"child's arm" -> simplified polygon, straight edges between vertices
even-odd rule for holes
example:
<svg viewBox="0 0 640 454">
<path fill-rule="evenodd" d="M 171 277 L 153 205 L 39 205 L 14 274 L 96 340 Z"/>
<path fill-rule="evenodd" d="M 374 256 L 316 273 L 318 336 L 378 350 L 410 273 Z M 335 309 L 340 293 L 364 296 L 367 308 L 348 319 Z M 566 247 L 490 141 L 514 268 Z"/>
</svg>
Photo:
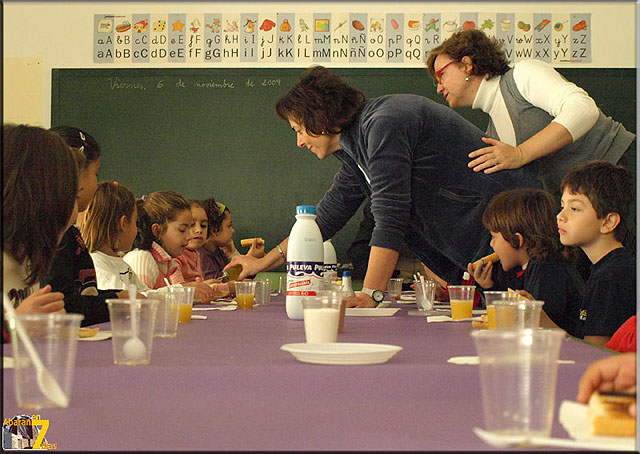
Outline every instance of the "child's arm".
<svg viewBox="0 0 640 454">
<path fill-rule="evenodd" d="M 609 336 L 584 336 L 584 340 L 591 343 L 599 346 L 603 346 L 609 341 L 611 337 Z"/>
</svg>

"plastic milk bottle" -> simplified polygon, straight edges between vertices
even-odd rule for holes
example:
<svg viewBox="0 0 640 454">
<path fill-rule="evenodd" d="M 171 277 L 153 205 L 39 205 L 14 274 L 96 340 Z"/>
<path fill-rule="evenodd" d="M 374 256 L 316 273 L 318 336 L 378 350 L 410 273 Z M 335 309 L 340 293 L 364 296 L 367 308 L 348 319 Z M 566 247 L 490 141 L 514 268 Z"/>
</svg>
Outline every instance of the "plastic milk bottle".
<svg viewBox="0 0 640 454">
<path fill-rule="evenodd" d="M 330 239 L 323 243 L 324 249 L 324 280 L 328 281 L 332 281 L 337 279 L 337 257 L 335 249 Z"/>
<path fill-rule="evenodd" d="M 286 298 L 286 313 L 290 319 L 303 320 L 302 296 L 315 296 L 324 273 L 324 249 L 321 232 L 315 221 L 316 217 L 316 206 L 301 205 L 296 207 L 296 221 L 290 233 L 287 249 L 287 275 Z"/>
</svg>

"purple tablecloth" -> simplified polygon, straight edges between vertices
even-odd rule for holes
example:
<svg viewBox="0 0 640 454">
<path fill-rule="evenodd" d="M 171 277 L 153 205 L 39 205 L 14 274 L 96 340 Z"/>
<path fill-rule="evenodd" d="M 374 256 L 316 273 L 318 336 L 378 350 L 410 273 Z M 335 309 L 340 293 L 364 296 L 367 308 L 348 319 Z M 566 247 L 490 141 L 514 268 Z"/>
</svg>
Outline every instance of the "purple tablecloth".
<svg viewBox="0 0 640 454">
<path fill-rule="evenodd" d="M 455 365 L 446 362 L 452 356 L 476 356 L 469 322 L 427 324 L 424 317 L 408 316 L 407 312 L 416 308 L 404 305 L 394 317 L 347 317 L 338 341 L 395 344 L 404 348 L 386 364 L 358 366 L 332 366 L 301 363 L 279 348 L 285 343 L 304 342 L 304 323 L 286 318 L 282 295 L 270 304 L 250 311 L 203 311 L 209 318 L 179 325 L 177 339 L 154 339 L 150 366 L 114 366 L 111 341 L 79 342 L 71 403 L 68 408 L 38 411 L 42 418 L 51 421 L 46 438 L 60 450 L 465 450 L 496 450 L 478 439 L 472 431 L 473 426 L 484 427 L 478 369 L 476 365 Z M 561 349 L 560 358 L 575 360 L 575 364 L 559 364 L 553 437 L 569 438 L 558 421 L 558 408 L 563 399 L 575 400 L 578 380 L 589 363 L 608 355 L 606 351 L 566 338 Z M 27 412 L 16 407 L 12 370 L 4 370 L 3 416 L 7 418 Z M 10 345 L 4 345 L 4 355 L 11 355 Z"/>
</svg>

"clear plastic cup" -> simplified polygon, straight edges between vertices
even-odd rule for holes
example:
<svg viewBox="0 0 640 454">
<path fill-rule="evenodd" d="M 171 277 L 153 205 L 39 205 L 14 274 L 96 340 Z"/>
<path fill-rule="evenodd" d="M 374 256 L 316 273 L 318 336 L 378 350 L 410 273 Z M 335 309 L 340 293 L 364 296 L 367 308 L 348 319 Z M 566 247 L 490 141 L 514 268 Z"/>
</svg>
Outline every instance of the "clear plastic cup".
<svg viewBox="0 0 640 454">
<path fill-rule="evenodd" d="M 304 320 L 306 343 L 317 343 L 336 342 L 338 331 L 340 315 L 341 298 L 337 297 L 323 296 L 302 297 L 303 314 Z"/>
<path fill-rule="evenodd" d="M 341 290 L 321 290 L 316 292 L 316 296 L 319 297 L 330 298 L 339 302 L 340 304 L 340 316 L 339 320 L 338 333 L 344 333 L 344 322 L 346 309 L 346 305 L 343 299 L 349 296 L 349 294 Z"/>
<path fill-rule="evenodd" d="M 271 293 L 271 283 L 270 279 L 261 279 L 255 281 L 255 305 L 267 305 L 270 303 Z"/>
<path fill-rule="evenodd" d="M 532 300 L 521 299 L 517 301 L 500 300 L 492 302 L 495 307 L 496 319 L 496 329 L 500 330 L 511 329 L 522 329 L 535 328 L 539 327 L 541 311 L 544 302 Z"/>
<path fill-rule="evenodd" d="M 387 285 L 387 289 L 388 297 L 397 300 L 399 299 L 402 293 L 402 288 L 403 278 L 390 278 Z"/>
<path fill-rule="evenodd" d="M 142 365 L 149 364 L 150 360 L 157 310 L 160 301 L 149 299 L 139 299 L 132 302 L 127 299 L 107 299 L 111 323 L 114 363 L 117 365 Z M 131 311 L 131 304 L 135 305 L 137 324 L 137 336 L 145 347 L 140 350 L 140 356 L 130 356 L 125 350 L 125 346 L 130 339 L 135 339 L 133 335 Z"/>
<path fill-rule="evenodd" d="M 235 284 L 236 299 L 238 307 L 238 310 L 248 310 L 253 309 L 253 306 L 255 298 L 255 287 L 256 281 L 236 281 Z"/>
<path fill-rule="evenodd" d="M 472 317 L 473 306 L 474 298 L 475 286 L 463 285 L 449 285 L 447 288 L 449 294 L 451 309 L 451 318 L 454 320 L 460 320 Z"/>
<path fill-rule="evenodd" d="M 179 314 L 178 319 L 178 323 L 190 323 L 195 292 L 195 288 L 186 286 L 171 286 L 169 287 L 165 287 L 169 293 L 173 295 L 173 299 L 178 305 Z"/>
<path fill-rule="evenodd" d="M 177 337 L 177 332 L 181 297 L 177 298 L 175 294 L 170 292 L 168 288 L 166 287 L 161 289 L 148 291 L 147 297 L 158 301 L 159 303 L 156 315 L 156 320 L 154 333 L 154 337 L 169 338 Z"/>
<path fill-rule="evenodd" d="M 77 343 L 80 324 L 84 317 L 80 314 L 16 314 L 17 319 L 21 323 L 35 350 L 48 372 L 57 382 L 69 402 L 71 398 L 71 393 L 76 359 Z M 43 392 L 38 382 L 38 373 L 25 344 L 22 339 L 18 336 L 15 323 L 9 322 L 15 366 L 15 372 L 14 376 L 16 399 L 18 407 L 29 410 L 37 410 L 46 408 L 61 407 L 60 403 L 51 400 Z M 47 383 L 41 382 L 45 387 Z"/>
<path fill-rule="evenodd" d="M 516 301 L 522 299 L 522 296 L 515 292 L 503 291 L 484 291 L 483 294 L 485 301 L 487 312 L 487 320 L 489 329 L 497 329 L 494 301 L 498 301 L 506 300 L 509 301 Z"/>
<path fill-rule="evenodd" d="M 549 437 L 552 426 L 556 392 L 557 362 L 564 333 L 560 330 L 529 329 L 525 330 L 480 330 L 472 332 L 479 359 L 479 370 L 486 430 L 497 434 L 516 435 L 527 437 L 539 436 Z"/>
<path fill-rule="evenodd" d="M 436 282 L 427 278 L 424 282 L 420 280 L 414 282 L 414 286 L 416 298 L 416 305 L 418 310 L 424 312 L 433 310 L 435 302 L 435 294 Z"/>
</svg>

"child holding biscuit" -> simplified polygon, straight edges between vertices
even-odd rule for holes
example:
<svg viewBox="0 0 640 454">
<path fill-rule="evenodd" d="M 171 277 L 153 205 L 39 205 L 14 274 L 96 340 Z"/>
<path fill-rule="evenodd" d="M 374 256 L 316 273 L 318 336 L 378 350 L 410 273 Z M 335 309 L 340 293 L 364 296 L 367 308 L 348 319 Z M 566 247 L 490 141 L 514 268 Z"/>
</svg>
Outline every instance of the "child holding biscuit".
<svg viewBox="0 0 640 454">
<path fill-rule="evenodd" d="M 174 259 L 181 273 L 174 273 L 168 278 L 172 282 L 179 276 L 186 282 L 204 282 L 212 287 L 216 293 L 221 296 L 228 293 L 228 285 L 212 279 L 204 280 L 201 265 L 201 259 L 197 249 L 203 246 L 208 237 L 209 226 L 208 225 L 208 218 L 202 203 L 193 199 L 189 200 L 193 221 L 190 230 L 190 236 L 188 244 L 181 255 Z"/>
<path fill-rule="evenodd" d="M 573 265 L 563 257 L 563 247 L 560 243 L 555 220 L 556 206 L 553 197 L 543 190 L 531 189 L 517 189 L 497 194 L 489 203 L 483 214 L 483 224 L 491 233 L 491 244 L 500 261 L 494 264 L 491 260 L 482 261 L 475 266 L 470 263 L 467 268 L 478 284 L 486 290 L 502 290 L 515 289 L 528 298 L 544 301 L 540 325 L 548 327 L 558 327 L 574 336 L 576 332 L 576 318 L 584 292 L 584 282 Z"/>
<path fill-rule="evenodd" d="M 627 223 L 635 193 L 631 172 L 625 168 L 602 161 L 593 161 L 573 167 L 562 180 L 561 210 L 557 216 L 557 226 L 562 244 L 581 248 L 592 263 L 591 273 L 586 285 L 585 295 L 576 318 L 577 336 L 598 345 L 604 345 L 624 322 L 636 313 L 636 275 L 635 238 Z"/>
<path fill-rule="evenodd" d="M 202 205 L 207 215 L 209 230 L 208 239 L 198 251 L 201 258 L 201 265 L 204 279 L 209 279 L 211 278 L 218 279 L 222 277 L 224 268 L 229 263 L 231 255 L 227 249 L 231 249 L 236 250 L 233 246 L 233 234 L 235 231 L 232 224 L 232 216 L 230 211 L 226 205 L 217 202 L 213 197 L 203 201 Z M 264 242 L 260 242 L 258 238 L 254 238 L 251 247 L 247 254 L 257 258 L 264 257 Z"/>
</svg>

